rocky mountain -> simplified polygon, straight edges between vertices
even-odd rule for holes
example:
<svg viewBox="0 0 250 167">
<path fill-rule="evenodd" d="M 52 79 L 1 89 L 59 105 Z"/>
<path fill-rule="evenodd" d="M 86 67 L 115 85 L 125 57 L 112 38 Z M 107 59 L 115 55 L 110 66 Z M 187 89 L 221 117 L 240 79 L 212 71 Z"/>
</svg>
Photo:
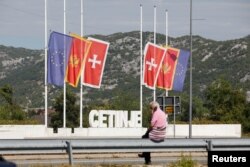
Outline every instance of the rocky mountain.
<svg viewBox="0 0 250 167">
<path fill-rule="evenodd" d="M 193 94 L 202 97 L 202 93 L 210 83 L 219 77 L 223 77 L 231 82 L 232 85 L 242 88 L 245 92 L 250 91 L 250 36 L 239 39 L 224 41 L 216 41 L 203 38 L 199 36 L 193 36 Z M 139 104 L 140 64 L 140 46 L 139 31 L 124 33 L 118 33 L 106 36 L 98 35 L 91 36 L 110 42 L 110 46 L 106 62 L 101 89 L 96 89 L 83 87 L 84 92 L 83 97 L 85 104 L 93 102 L 96 103 L 108 101 L 117 96 L 121 97 L 125 94 L 137 98 Z M 6 47 L 0 45 L 0 85 L 9 84 L 14 88 L 15 101 L 25 107 L 38 108 L 44 106 L 44 50 L 31 50 L 23 48 Z M 188 36 L 174 38 L 169 38 L 170 46 L 189 50 L 190 41 Z M 50 85 L 48 87 L 49 106 L 51 106 L 56 95 L 64 89 Z M 143 46 L 149 41 L 153 41 L 153 32 L 143 32 Z M 165 40 L 165 36 L 161 34 L 157 34 L 157 44 L 164 44 Z M 189 92 L 189 70 L 188 68 L 184 91 Z M 151 98 L 151 91 L 144 87 L 144 97 Z M 79 95 L 79 88 L 71 88 Z M 164 92 L 158 89 L 156 94 L 161 94 Z M 171 92 L 178 95 L 181 93 Z"/>
</svg>

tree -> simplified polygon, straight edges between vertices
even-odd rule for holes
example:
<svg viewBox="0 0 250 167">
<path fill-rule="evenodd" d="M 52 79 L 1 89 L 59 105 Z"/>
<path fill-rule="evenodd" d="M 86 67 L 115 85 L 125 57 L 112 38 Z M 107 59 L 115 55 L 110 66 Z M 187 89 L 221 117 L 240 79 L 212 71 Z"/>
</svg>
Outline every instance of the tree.
<svg viewBox="0 0 250 167">
<path fill-rule="evenodd" d="M 244 92 L 239 89 L 235 88 L 233 88 L 229 82 L 223 79 L 218 79 L 215 81 L 210 85 L 208 87 L 205 92 L 206 104 L 206 105 L 210 112 L 210 119 L 217 121 L 230 122 L 241 122 L 243 119 L 243 113 L 246 103 L 245 95 Z"/>
<path fill-rule="evenodd" d="M 71 128 L 80 126 L 79 125 L 79 105 L 76 105 L 76 97 L 69 88 L 67 88 L 66 95 L 66 127 L 71 127 Z M 55 128 L 62 127 L 63 125 L 63 93 L 61 93 L 57 98 L 56 96 L 55 102 L 53 105 L 53 107 L 55 111 L 56 112 L 51 115 L 51 122 L 50 126 L 54 127 Z"/>
<path fill-rule="evenodd" d="M 119 91 L 115 93 L 115 97 L 110 101 L 110 105 L 111 109 L 118 110 L 129 110 L 127 111 L 135 110 L 139 110 L 140 106 L 138 99 L 131 95 L 132 94 L 124 91 Z"/>
<path fill-rule="evenodd" d="M 208 110 L 204 105 L 204 103 L 202 99 L 196 96 L 193 97 L 192 114 L 192 118 L 198 120 L 200 120 L 206 118 L 208 115 Z M 179 115 L 181 121 L 189 121 L 189 96 L 187 94 L 183 94 L 181 97 L 181 112 L 180 117 Z"/>
<path fill-rule="evenodd" d="M 249 134 L 250 130 L 250 103 L 247 103 L 244 110 L 243 115 L 244 119 L 243 117 L 242 127 L 244 132 L 248 132 Z"/>
<path fill-rule="evenodd" d="M 6 102 L 10 105 L 13 105 L 13 88 L 8 84 L 4 85 L 4 86 L 0 88 L 0 96 L 2 96 Z"/>
<path fill-rule="evenodd" d="M 5 120 L 24 120 L 26 117 L 26 113 L 22 110 L 20 106 L 16 104 L 14 104 L 13 99 L 13 89 L 11 85 L 7 84 L 0 88 L 0 97 L 4 97 L 3 98 L 5 102 L 5 103 L 0 106 L 0 119 Z"/>
</svg>

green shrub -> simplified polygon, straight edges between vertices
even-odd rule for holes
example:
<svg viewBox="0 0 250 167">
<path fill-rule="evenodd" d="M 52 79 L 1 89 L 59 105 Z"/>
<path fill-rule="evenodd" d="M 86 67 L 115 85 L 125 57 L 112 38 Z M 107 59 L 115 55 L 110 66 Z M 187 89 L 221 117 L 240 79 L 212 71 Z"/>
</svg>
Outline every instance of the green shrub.
<svg viewBox="0 0 250 167">
<path fill-rule="evenodd" d="M 25 120 L 8 120 L 0 119 L 0 125 L 31 125 L 38 124 L 40 123 L 36 120 L 27 119 Z"/>
<path fill-rule="evenodd" d="M 169 167 L 196 167 L 197 165 L 197 163 L 196 162 L 192 160 L 191 156 L 184 156 L 182 155 L 180 160 L 176 162 L 172 163 L 171 163 Z"/>
<path fill-rule="evenodd" d="M 12 105 L 7 104 L 0 106 L 0 119 L 5 120 L 24 120 L 26 118 L 26 114 L 19 106 L 15 105 Z"/>
</svg>

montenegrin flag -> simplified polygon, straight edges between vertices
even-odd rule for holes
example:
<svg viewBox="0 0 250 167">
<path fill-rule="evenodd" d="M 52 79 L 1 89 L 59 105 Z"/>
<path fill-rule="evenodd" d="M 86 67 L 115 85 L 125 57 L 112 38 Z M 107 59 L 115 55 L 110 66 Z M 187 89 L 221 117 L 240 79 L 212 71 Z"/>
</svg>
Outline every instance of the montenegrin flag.
<svg viewBox="0 0 250 167">
<path fill-rule="evenodd" d="M 88 38 L 88 40 L 92 43 L 89 51 L 86 58 L 85 65 L 83 72 L 83 76 L 82 81 L 83 85 L 84 85 L 95 88 L 100 88 L 103 74 L 103 72 L 106 60 L 107 52 L 108 54 L 109 43 L 104 41 L 92 38 Z"/>
<path fill-rule="evenodd" d="M 149 43 L 146 44 L 145 48 L 144 53 L 143 78 L 143 82 L 145 86 L 151 89 L 155 89 L 155 87 L 157 79 L 164 56 L 166 52 L 166 48 L 164 48 L 149 42 Z"/>
<path fill-rule="evenodd" d="M 190 56 L 190 52 L 188 51 L 183 50 L 181 49 L 179 53 L 177 66 L 176 67 L 174 78 L 173 84 L 173 88 L 172 89 L 176 91 L 181 91 L 183 90 L 184 82 L 186 74 L 188 62 Z"/>
<path fill-rule="evenodd" d="M 47 74 L 48 83 L 59 86 L 63 86 L 64 85 L 64 81 L 69 54 L 70 52 L 73 39 L 73 37 L 63 34 L 56 32 L 52 32 L 50 35 L 50 37 L 48 45 L 48 57 L 47 61 L 48 69 L 48 76 Z"/>
<path fill-rule="evenodd" d="M 66 75 L 65 79 L 71 86 L 76 87 L 77 87 L 81 73 L 82 73 L 82 69 L 85 62 L 86 57 L 89 51 L 91 44 L 91 42 L 86 39 L 82 38 L 78 35 L 74 34 L 70 34 L 70 36 L 74 37 L 72 43 L 71 50 L 67 66 Z"/>
<path fill-rule="evenodd" d="M 175 48 L 167 47 L 167 51 L 164 57 L 164 59 L 161 65 L 161 67 L 157 80 L 157 87 L 162 89 L 171 90 L 172 90 L 174 76 L 176 68 L 178 58 L 180 50 Z"/>
</svg>

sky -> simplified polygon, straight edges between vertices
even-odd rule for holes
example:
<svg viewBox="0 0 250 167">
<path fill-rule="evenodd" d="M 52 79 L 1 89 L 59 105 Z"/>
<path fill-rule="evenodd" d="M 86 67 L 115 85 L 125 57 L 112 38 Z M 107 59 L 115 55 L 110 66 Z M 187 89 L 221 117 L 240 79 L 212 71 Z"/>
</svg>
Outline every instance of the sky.
<svg viewBox="0 0 250 167">
<path fill-rule="evenodd" d="M 157 22 L 156 29 L 157 33 L 165 34 L 166 26 L 165 11 L 168 10 L 168 35 L 172 37 L 177 37 L 190 34 L 190 0 L 83 0 L 84 4 L 83 9 L 83 29 L 84 35 L 98 34 L 107 35 L 119 32 L 140 31 L 140 3 L 143 7 L 143 31 L 154 31 L 153 22 L 154 6 L 156 6 L 157 14 Z M 244 37 L 250 34 L 250 0 L 192 0 L 193 4 L 193 17 L 192 31 L 193 35 L 199 35 L 205 38 L 222 41 Z M 33 49 L 43 49 L 45 46 L 45 15 L 44 4 L 45 0 L 0 0 L 0 45 L 19 47 L 23 47 Z M 64 19 L 63 0 L 48 0 L 48 5 L 47 9 L 48 17 L 48 37 L 50 31 L 64 32 Z M 81 21 L 80 14 L 81 0 L 66 0 L 66 33 L 73 32 L 79 34 L 81 33 Z"/>
</svg>

